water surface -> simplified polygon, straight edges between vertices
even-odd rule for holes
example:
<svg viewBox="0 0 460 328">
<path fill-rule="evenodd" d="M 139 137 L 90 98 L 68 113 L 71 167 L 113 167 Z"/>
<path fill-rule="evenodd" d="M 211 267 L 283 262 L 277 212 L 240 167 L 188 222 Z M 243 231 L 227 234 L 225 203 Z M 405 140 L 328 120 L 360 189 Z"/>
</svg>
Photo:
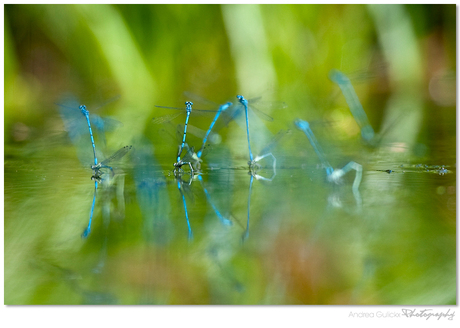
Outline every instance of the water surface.
<svg viewBox="0 0 460 328">
<path fill-rule="evenodd" d="M 171 172 L 175 149 L 171 149 L 171 156 L 157 159 L 154 146 L 145 139 L 139 139 L 132 150 L 114 169 L 116 174 L 111 183 L 101 183 L 98 191 L 92 230 L 87 240 L 80 237 L 87 223 L 94 189 L 90 167 L 81 165 L 71 144 L 48 137 L 21 148 L 5 149 L 5 303 L 10 304 L 448 304 L 455 303 L 455 255 L 456 173 L 454 157 L 424 159 L 413 156 L 410 149 L 400 144 L 390 144 L 368 149 L 357 140 L 340 152 L 330 146 L 325 152 L 334 167 L 341 167 L 351 158 L 363 164 L 363 178 L 358 194 L 352 192 L 354 172 L 348 173 L 341 184 L 328 184 L 325 173 L 307 139 L 299 130 L 294 132 L 272 152 L 277 159 L 276 174 L 271 182 L 253 178 L 252 191 L 249 199 L 250 174 L 245 159 L 232 159 L 226 146 L 217 147 L 205 157 L 202 166 L 203 184 L 185 175 L 182 183 L 193 237 L 189 238 L 184 206 L 176 179 Z M 269 178 L 274 175 L 271 159 L 265 158 L 257 174 Z M 220 214 L 231 221 L 232 225 L 224 225 L 207 199 L 203 185 Z"/>
</svg>

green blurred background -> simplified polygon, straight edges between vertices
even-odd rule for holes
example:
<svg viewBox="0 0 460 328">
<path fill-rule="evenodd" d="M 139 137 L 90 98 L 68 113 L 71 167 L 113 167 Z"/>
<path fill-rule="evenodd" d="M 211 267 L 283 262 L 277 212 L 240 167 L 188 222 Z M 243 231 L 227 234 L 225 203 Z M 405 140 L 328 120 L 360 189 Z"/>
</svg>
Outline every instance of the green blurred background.
<svg viewBox="0 0 460 328">
<path fill-rule="evenodd" d="M 274 134 L 281 128 L 291 128 L 295 118 L 336 122 L 332 134 L 322 134 L 327 141 L 343 148 L 344 153 L 358 156 L 372 169 L 386 169 L 419 162 L 449 166 L 454 172 L 456 160 L 456 5 L 5 5 L 4 43 L 5 231 L 5 304 L 80 304 L 84 293 L 88 303 L 234 304 L 455 304 L 455 174 L 446 176 L 440 185 L 438 176 L 405 180 L 389 188 L 394 194 L 407 187 L 432 205 L 424 214 L 423 224 L 417 226 L 417 238 L 410 234 L 412 221 L 400 223 L 404 234 L 397 240 L 385 237 L 394 234 L 395 222 L 379 221 L 385 233 L 361 225 L 343 240 L 344 244 L 354 245 L 356 235 L 367 240 L 351 251 L 360 269 L 346 271 L 347 260 L 340 259 L 340 244 L 328 245 L 327 233 L 340 237 L 340 229 L 327 222 L 324 244 L 308 265 L 302 262 L 302 249 L 311 244 L 300 237 L 305 228 L 300 218 L 306 215 L 297 209 L 295 224 L 276 235 L 275 244 L 262 250 L 258 242 L 226 255 L 227 263 L 246 284 L 246 294 L 217 293 L 219 270 L 227 271 L 224 264 L 211 266 L 197 254 L 202 244 L 187 247 L 184 240 L 166 251 L 119 237 L 109 252 L 113 258 L 110 274 L 104 275 L 104 283 L 84 280 L 74 262 L 84 263 L 96 258 L 98 253 L 90 248 L 102 247 L 94 241 L 81 242 L 78 231 L 85 221 L 92 190 L 88 182 L 65 181 L 62 177 L 71 171 L 75 179 L 87 179 L 87 170 L 72 171 L 67 166 L 79 165 L 72 153 L 61 150 L 64 127 L 55 104 L 63 93 L 71 92 L 87 105 L 95 106 L 116 95 L 122 95 L 117 102 L 101 109 L 102 114 L 115 116 L 125 126 L 107 138 L 107 148 L 115 149 L 144 137 L 150 142 L 162 167 L 169 168 L 172 163 L 162 161 L 162 155 L 171 157 L 171 147 L 158 138 L 158 129 L 152 126 L 151 119 L 166 112 L 155 109 L 154 105 L 179 106 L 185 101 L 183 91 L 189 91 L 217 102 L 235 101 L 235 94 L 284 101 L 289 107 L 282 112 L 269 112 L 276 120 L 266 127 Z M 386 141 L 397 143 L 391 154 L 374 150 L 371 159 L 363 159 L 357 126 L 338 87 L 327 78 L 330 69 L 339 69 L 349 76 L 374 129 L 385 132 Z M 409 251 L 378 274 L 379 261 L 363 255 L 366 246 L 375 255 L 406 246 L 407 234 L 417 240 Z M 224 140 L 242 140 L 229 144 L 232 156 L 246 156 L 245 135 L 235 127 L 223 133 Z M 429 260 L 408 267 L 404 265 L 427 238 L 436 244 Z M 424 207 L 415 201 L 415 206 L 381 214 L 383 219 L 404 217 L 417 220 Z M 369 175 L 367 191 L 371 205 L 384 189 L 381 184 L 371 185 L 372 177 L 382 183 L 383 178 Z M 240 206 L 243 219 L 247 192 L 247 177 L 235 178 L 245 192 Z M 299 157 L 293 147 L 299 140 L 309 147 L 306 138 L 299 133 L 299 139 L 286 141 L 291 155 Z M 209 124 L 209 119 L 195 118 L 192 122 L 204 130 Z M 303 201 L 294 187 L 287 195 L 294 203 Z M 154 301 L 142 294 L 144 290 L 161 290 Z M 87 289 L 106 290 L 105 296 L 89 297 Z M 66 216 L 69 211 L 81 214 L 78 225 Z M 126 205 L 139 218 L 136 224 L 141 225 L 138 207 Z M 152 271 L 160 274 L 160 280 L 146 279 Z M 439 212 L 440 223 L 431 223 L 432 215 Z M 289 174 L 279 186 L 289 188 Z M 74 285 L 80 279 L 85 281 L 86 289 Z M 43 220 L 51 222 L 52 229 L 42 227 Z M 365 214 L 367 220 L 375 219 L 371 210 Z M 182 247 L 192 252 L 181 258 Z M 277 211 L 281 218 L 286 216 L 281 206 Z M 279 249 L 287 250 L 292 255 L 285 257 Z M 320 277 L 330 271 L 329 279 Z"/>
<path fill-rule="evenodd" d="M 267 96 L 289 103 L 289 117 L 318 116 L 332 110 L 328 101 L 336 87 L 328 78 L 328 72 L 334 67 L 349 75 L 376 131 L 393 107 L 389 102 L 409 102 L 407 93 L 419 95 L 418 103 L 405 104 L 414 112 L 412 117 L 413 139 L 419 136 L 423 119 L 430 116 L 420 103 L 426 99 L 442 106 L 455 106 L 455 90 L 452 86 L 455 70 L 455 5 L 385 5 L 381 6 L 347 5 L 76 5 L 5 5 L 5 144 L 10 145 L 41 133 L 48 127 L 56 109 L 53 104 L 62 93 L 71 91 L 87 104 L 97 104 L 117 94 L 121 95 L 115 114 L 129 129 L 148 133 L 151 128 L 147 119 L 154 114 L 153 104 L 182 104 L 182 91 L 190 91 L 220 103 L 241 93 L 247 97 Z M 129 138 L 122 134 L 118 138 Z"/>
</svg>

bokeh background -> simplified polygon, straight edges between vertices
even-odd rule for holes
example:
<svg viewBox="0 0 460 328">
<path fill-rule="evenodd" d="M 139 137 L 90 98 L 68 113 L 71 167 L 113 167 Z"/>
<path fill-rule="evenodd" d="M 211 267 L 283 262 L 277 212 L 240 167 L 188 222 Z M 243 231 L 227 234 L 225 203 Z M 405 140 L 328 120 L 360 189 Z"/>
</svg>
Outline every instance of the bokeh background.
<svg viewBox="0 0 460 328">
<path fill-rule="evenodd" d="M 456 9 L 455 5 L 4 5 L 5 266 L 5 304 L 456 304 Z M 270 136 L 282 129 L 291 131 L 278 148 L 281 168 L 272 184 L 254 182 L 251 209 L 251 237 L 242 242 L 246 224 L 249 178 L 245 169 L 247 152 L 245 131 L 235 124 L 221 131 L 223 143 L 214 150 L 220 163 L 238 168 L 221 174 L 207 174 L 205 180 L 218 204 L 235 219 L 230 231 L 220 227 L 197 181 L 193 183 L 195 198 L 190 206 L 194 232 L 194 242 L 188 242 L 182 200 L 172 177 L 168 177 L 178 144 L 163 137 L 168 127 L 152 126 L 152 119 L 169 112 L 154 105 L 182 106 L 185 90 L 222 104 L 238 95 L 286 102 L 288 108 L 267 110 L 275 121 L 254 129 L 254 149 L 261 150 Z M 120 99 L 99 109 L 98 114 L 114 116 L 124 126 L 107 136 L 106 155 L 129 143 L 138 150 L 127 161 L 124 179 L 117 187 L 100 191 L 91 238 L 79 238 L 87 221 L 94 188 L 88 166 L 81 165 L 67 137 L 56 102 L 70 92 L 90 109 L 119 94 Z M 362 208 L 355 203 L 348 179 L 338 194 L 326 184 L 308 139 L 291 124 L 296 117 L 320 123 L 314 129 L 334 168 L 353 160 L 363 163 Z M 360 140 L 360 132 L 337 85 L 327 77 L 331 69 L 338 69 L 348 75 L 373 127 L 385 141 L 377 147 L 367 147 Z M 192 124 L 206 130 L 211 119 L 191 116 Z M 439 167 L 447 168 L 448 174 L 436 174 Z"/>
</svg>

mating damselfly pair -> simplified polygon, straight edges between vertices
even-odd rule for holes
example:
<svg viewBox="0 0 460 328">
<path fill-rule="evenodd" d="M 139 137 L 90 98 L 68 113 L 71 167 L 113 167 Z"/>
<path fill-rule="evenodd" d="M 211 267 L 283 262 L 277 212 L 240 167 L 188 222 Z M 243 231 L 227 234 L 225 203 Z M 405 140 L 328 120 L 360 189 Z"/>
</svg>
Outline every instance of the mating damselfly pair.
<svg viewBox="0 0 460 328">
<path fill-rule="evenodd" d="M 95 114 L 90 114 L 86 106 L 77 102 L 73 99 L 68 99 L 60 103 L 56 103 L 60 109 L 60 113 L 65 125 L 67 131 L 72 142 L 77 148 L 77 152 L 84 154 L 87 148 L 85 144 L 91 143 L 93 162 L 90 166 L 93 172 L 91 178 L 94 182 L 94 194 L 90 212 L 89 221 L 87 227 L 82 234 L 83 237 L 87 237 L 91 230 L 91 225 L 95 207 L 98 184 L 107 179 L 113 178 L 115 174 L 111 165 L 125 156 L 132 148 L 132 146 L 124 146 L 111 155 L 99 162 L 94 138 L 92 124 L 100 134 L 102 143 L 105 143 L 105 137 L 104 133 L 122 125 L 123 124 L 113 119 L 107 118 L 103 119 Z M 85 166 L 88 164 L 88 160 L 83 154 L 80 158 Z M 118 96 L 106 102 L 104 105 L 109 103 L 119 98 Z M 106 174 L 106 170 L 110 171 L 109 175 Z"/>
<path fill-rule="evenodd" d="M 182 138 L 174 165 L 175 173 L 181 173 L 182 166 L 187 165 L 190 169 L 192 176 L 195 170 L 199 170 L 199 166 L 208 138 L 216 124 L 219 117 L 224 116 L 225 125 L 239 116 L 244 112 L 245 118 L 245 124 L 249 155 L 249 166 L 254 165 L 254 156 L 251 148 L 249 122 L 249 111 L 253 111 L 260 117 L 268 121 L 273 121 L 273 118 L 250 105 L 260 98 L 248 100 L 241 95 L 236 95 L 237 103 L 228 102 L 221 105 L 216 105 L 217 109 L 208 110 L 198 109 L 192 109 L 193 102 L 189 101 L 185 101 L 185 108 L 161 106 L 156 105 L 156 107 L 176 110 L 180 111 L 186 115 Z M 203 139 L 202 145 L 196 153 L 193 148 L 189 147 L 186 142 L 187 129 L 192 112 L 198 114 L 214 114 L 214 117 Z M 165 123 L 179 116 L 181 112 L 173 115 L 168 115 L 153 119 L 153 123 Z M 271 102 L 269 107 L 282 109 L 287 107 L 284 102 Z M 184 158 L 180 158 L 185 148 L 187 150 Z"/>
<path fill-rule="evenodd" d="M 253 153 L 251 141 L 251 134 L 257 132 L 250 128 L 254 123 L 249 114 L 254 113 L 265 121 L 274 121 L 272 117 L 257 109 L 254 105 L 258 99 L 247 99 L 241 95 L 237 95 L 235 104 L 229 101 L 220 105 L 214 104 L 212 109 L 193 108 L 194 104 L 191 100 L 187 100 L 184 107 L 154 106 L 157 108 L 170 109 L 178 112 L 153 119 L 154 125 L 167 123 L 184 113 L 185 121 L 178 146 L 178 150 L 173 163 L 173 170 L 183 202 L 190 235 L 191 231 L 184 194 L 183 166 L 188 167 L 190 176 L 189 184 L 197 177 L 201 184 L 207 199 L 217 216 L 223 223 L 228 225 L 231 221 L 219 212 L 203 182 L 200 170 L 200 166 L 212 135 L 216 135 L 217 123 L 221 121 L 221 127 L 226 126 L 232 121 L 244 115 L 244 128 L 247 142 L 250 183 L 248 203 L 250 203 L 250 198 L 253 180 L 272 181 L 276 175 L 277 160 L 272 151 L 273 145 L 287 133 L 282 130 L 275 136 L 274 140 L 261 150 L 259 156 Z M 88 236 L 95 207 L 98 185 L 114 177 L 116 173 L 112 164 L 120 160 L 134 147 L 130 146 L 124 146 L 103 160 L 97 161 L 101 156 L 95 145 L 98 141 L 105 146 L 105 133 L 123 125 L 122 123 L 110 118 L 102 118 L 89 112 L 86 106 L 79 104 L 75 101 L 59 103 L 60 111 L 70 138 L 77 148 L 77 152 L 83 154 L 92 149 L 92 158 L 90 167 L 93 171 L 92 178 L 95 184 L 89 222 L 82 236 Z M 327 181 L 337 183 L 349 170 L 355 170 L 356 174 L 352 189 L 356 199 L 360 204 L 360 197 L 358 189 L 362 178 L 362 166 L 352 160 L 341 169 L 332 169 L 307 120 L 290 118 L 286 120 L 305 133 L 314 151 L 326 173 Z M 361 136 L 368 144 L 373 144 L 376 136 L 349 80 L 343 73 L 333 69 L 330 74 L 331 80 L 337 84 L 342 92 L 356 121 L 361 129 Z M 187 136 L 190 118 L 201 114 L 213 115 L 211 122 L 204 135 L 197 151 L 187 143 Z M 261 159 L 271 159 L 272 176 L 264 176 L 258 173 Z M 288 106 L 283 102 L 271 102 L 269 108 L 284 109 Z M 93 130 L 100 136 L 96 139 L 93 134 Z M 119 97 L 115 97 L 104 104 L 108 104 Z M 283 116 L 288 117 L 289 111 L 284 111 Z M 88 159 L 84 159 L 83 163 L 88 165 Z M 249 220 L 249 205 L 248 207 L 248 222 Z"/>
</svg>

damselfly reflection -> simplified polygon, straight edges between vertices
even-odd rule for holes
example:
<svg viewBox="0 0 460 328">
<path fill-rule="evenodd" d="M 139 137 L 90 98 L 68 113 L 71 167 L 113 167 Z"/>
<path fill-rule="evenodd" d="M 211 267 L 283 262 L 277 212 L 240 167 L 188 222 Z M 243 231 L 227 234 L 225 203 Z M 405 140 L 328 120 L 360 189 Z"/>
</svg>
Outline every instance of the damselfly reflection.
<svg viewBox="0 0 460 328">
<path fill-rule="evenodd" d="M 254 178 L 254 174 L 251 173 L 253 172 L 249 172 L 250 176 L 249 189 L 248 195 L 247 210 L 247 217 L 246 228 L 242 236 L 242 240 L 243 242 L 248 238 L 249 234 L 249 230 L 250 212 L 250 207 L 252 191 L 252 187 Z"/>
<path fill-rule="evenodd" d="M 212 200 L 210 193 L 208 191 L 205 186 L 203 182 L 202 176 L 199 174 L 197 177 L 204 191 L 208 202 L 212 207 L 217 216 L 223 225 L 232 225 L 232 221 L 226 218 L 221 214 Z"/>
<path fill-rule="evenodd" d="M 249 165 L 249 169 L 252 175 L 258 180 L 272 181 L 276 175 L 276 158 L 272 152 L 273 150 L 279 143 L 283 138 L 285 136 L 291 132 L 290 130 L 280 130 L 264 148 L 260 152 L 261 155 L 257 155 L 252 161 L 248 163 Z M 273 172 L 271 178 L 263 177 L 257 173 L 262 167 L 259 163 L 262 159 L 272 157 L 272 168 Z"/>
<path fill-rule="evenodd" d="M 356 162 L 352 161 L 345 165 L 342 169 L 338 169 L 334 170 L 327 160 L 322 149 L 321 148 L 310 127 L 309 123 L 300 119 L 296 119 L 294 123 L 299 129 L 305 133 L 310 142 L 322 165 L 326 172 L 327 176 L 327 180 L 330 182 L 339 183 L 342 177 L 351 170 L 355 170 L 356 174 L 354 182 L 352 188 L 354 195 L 360 205 L 361 199 L 358 189 L 361 181 L 362 175 L 362 166 Z"/>
<path fill-rule="evenodd" d="M 256 156 L 249 164 L 249 170 L 248 174 L 250 175 L 249 188 L 248 194 L 247 217 L 246 229 L 245 230 L 242 238 L 244 242 L 247 239 L 249 235 L 250 207 L 252 191 L 252 187 L 254 179 L 259 180 L 268 181 L 272 182 L 276 175 L 276 158 L 271 152 L 273 148 L 279 144 L 279 142 L 290 130 L 285 131 L 281 129 L 277 134 L 261 151 L 262 155 Z M 261 167 L 258 162 L 264 158 L 268 157 L 269 156 L 273 158 L 272 167 L 273 172 L 270 178 L 264 177 L 257 173 Z"/>
<path fill-rule="evenodd" d="M 169 243 L 174 233 L 174 227 L 170 219 L 171 208 L 170 199 L 168 192 L 166 179 L 153 153 L 152 146 L 148 140 L 142 138 L 136 142 L 138 145 L 131 155 L 134 167 L 133 173 L 136 186 L 136 197 L 142 214 L 143 222 L 143 235 L 146 241 L 161 245 L 165 245 Z"/>
<path fill-rule="evenodd" d="M 188 229 L 188 239 L 191 241 L 193 239 L 193 235 L 190 223 L 187 207 L 187 205 L 184 192 L 184 186 L 188 184 L 189 185 L 191 184 L 192 180 L 191 180 L 186 184 L 184 184 L 184 182 L 181 178 L 180 176 L 176 176 L 176 181 L 177 187 L 181 195 L 187 225 Z"/>
<path fill-rule="evenodd" d="M 113 178 L 113 169 L 108 164 L 123 157 L 129 150 L 131 146 L 124 147 L 102 162 L 98 163 L 96 148 L 91 123 L 95 126 L 98 132 L 100 132 L 101 138 L 105 144 L 104 132 L 122 125 L 120 122 L 112 119 L 103 119 L 96 115 L 90 114 L 85 105 L 80 105 L 74 98 L 68 98 L 59 104 L 55 103 L 59 106 L 61 117 L 64 122 L 67 131 L 72 142 L 76 147 L 80 159 L 85 166 L 89 163 L 89 159 L 84 155 L 89 146 L 82 144 L 86 142 L 82 136 L 89 134 L 93 156 L 93 165 L 90 166 L 94 171 L 92 178 L 95 184 L 93 198 L 87 227 L 82 234 L 82 238 L 86 238 L 90 233 L 96 200 L 98 185 L 101 182 L 102 168 L 109 168 L 112 172 Z M 102 105 L 97 108 L 99 108 L 119 98 L 119 95 L 109 100 Z"/>
<path fill-rule="evenodd" d="M 110 156 L 105 160 L 98 164 L 91 166 L 94 171 L 94 175 L 92 176 L 92 180 L 94 180 L 95 185 L 93 199 L 91 208 L 90 215 L 87 227 L 82 234 L 82 237 L 85 238 L 88 236 L 91 230 L 92 219 L 93 217 L 95 204 L 96 202 L 96 197 L 98 188 L 98 184 L 104 182 L 110 184 L 112 179 L 114 176 L 113 168 L 106 165 L 122 158 L 133 146 L 125 146 Z M 102 173 L 100 170 L 102 168 L 109 168 L 112 174 L 110 178 L 103 178 Z"/>
<path fill-rule="evenodd" d="M 185 215 L 186 220 L 188 229 L 188 237 L 190 241 L 193 237 L 193 235 L 189 217 L 186 199 L 185 194 L 190 191 L 190 187 L 194 179 L 192 176 L 189 180 L 182 179 L 182 175 L 175 175 L 176 184 L 181 196 Z M 212 199 L 211 194 L 207 189 L 203 180 L 201 173 L 199 173 L 194 176 L 198 179 L 206 197 L 207 203 L 210 205 L 217 217 L 224 226 L 232 226 L 232 221 L 224 216 L 220 211 Z"/>
<path fill-rule="evenodd" d="M 89 219 L 87 227 L 82 234 L 82 237 L 85 238 L 88 236 L 91 230 L 91 227 L 94 210 L 96 199 L 98 184 L 98 179 L 94 180 L 95 184 L 95 186 L 92 204 L 91 208 L 90 213 Z"/>
<path fill-rule="evenodd" d="M 100 252 L 98 264 L 91 270 L 95 273 L 102 273 L 106 263 L 108 250 L 109 228 L 111 222 L 119 222 L 125 218 L 125 174 L 117 174 L 116 176 L 111 178 L 110 181 L 105 181 L 102 185 L 103 188 L 99 188 L 98 192 L 100 205 L 102 214 L 103 234 L 103 244 Z"/>
</svg>

